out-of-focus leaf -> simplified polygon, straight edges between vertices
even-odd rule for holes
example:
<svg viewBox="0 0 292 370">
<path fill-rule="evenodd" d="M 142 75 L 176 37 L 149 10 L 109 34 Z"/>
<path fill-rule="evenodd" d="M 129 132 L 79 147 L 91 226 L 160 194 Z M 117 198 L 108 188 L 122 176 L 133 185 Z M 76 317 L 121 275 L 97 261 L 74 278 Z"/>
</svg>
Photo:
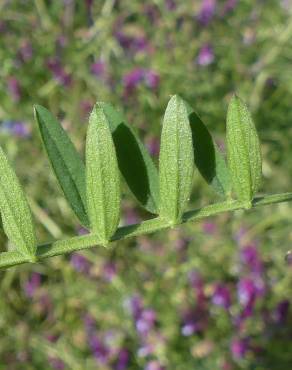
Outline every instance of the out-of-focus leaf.
<svg viewBox="0 0 292 370">
<path fill-rule="evenodd" d="M 88 217 L 86 211 L 86 197 L 85 174 L 85 166 L 78 152 L 67 134 L 55 117 L 44 107 L 37 105 L 34 108 L 36 121 L 37 121 L 43 142 L 49 159 L 56 176 L 66 198 L 82 225 L 88 228 L 89 224 Z"/>
<path fill-rule="evenodd" d="M 208 184 L 210 184 L 218 194 L 225 196 L 229 195 L 231 191 L 231 181 L 229 171 L 222 153 L 214 141 L 207 128 L 195 111 L 191 107 L 188 103 L 186 103 L 192 134 L 194 154 L 194 161 L 199 171 Z"/>
<path fill-rule="evenodd" d="M 0 146 L 0 208 L 3 224 L 3 228 L 9 239 L 15 246 L 17 251 L 24 255 L 33 257 L 36 252 L 37 245 L 34 226 L 29 206 L 21 186 L 15 173 L 11 167 L 3 151 Z"/>
<path fill-rule="evenodd" d="M 104 103 L 100 103 L 107 118 L 110 128 L 115 146 L 119 168 L 129 188 L 141 205 L 147 210 L 152 213 L 158 213 L 159 186 L 158 173 L 151 157 L 141 141 L 133 130 L 128 124 L 124 116 L 113 107 L 112 105 Z"/>
<path fill-rule="evenodd" d="M 253 122 L 250 114 L 245 104 L 236 96 L 234 96 L 229 104 L 227 116 L 227 157 L 232 179 L 232 183 L 238 199 L 245 201 L 250 202 L 261 184 L 262 170 L 261 156 L 259 139 Z"/>
<path fill-rule="evenodd" d="M 90 221 L 91 231 L 97 233 L 103 242 L 107 242 L 116 230 L 120 217 L 120 184 L 119 173 L 115 149 L 111 134 L 107 117 L 104 112 L 102 105 L 97 102 L 90 116 L 86 142 L 86 174 L 87 196 L 87 208 Z"/>
<path fill-rule="evenodd" d="M 189 123 L 187 109 L 185 103 L 179 96 L 175 95 L 169 101 L 164 117 L 161 139 L 159 162 L 160 198 L 160 216 L 169 220 L 174 223 L 180 220 L 188 200 L 190 196 L 193 178 L 194 166 L 194 162 L 192 138 L 192 133 Z"/>
</svg>

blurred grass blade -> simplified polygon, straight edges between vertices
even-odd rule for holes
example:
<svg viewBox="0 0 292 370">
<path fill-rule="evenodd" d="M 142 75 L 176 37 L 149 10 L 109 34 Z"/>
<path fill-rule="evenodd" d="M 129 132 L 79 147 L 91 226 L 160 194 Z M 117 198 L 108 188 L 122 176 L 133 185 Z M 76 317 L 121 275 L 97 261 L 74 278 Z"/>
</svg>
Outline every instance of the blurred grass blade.
<svg viewBox="0 0 292 370">
<path fill-rule="evenodd" d="M 232 183 L 237 196 L 239 200 L 246 201 L 248 202 L 247 206 L 249 207 L 251 201 L 260 186 L 262 174 L 261 169 L 262 165 L 261 160 L 260 144 L 256 130 L 250 114 L 245 104 L 236 96 L 234 96 L 229 104 L 227 116 L 227 157 L 232 179 Z"/>
<path fill-rule="evenodd" d="M 220 151 L 213 139 L 207 128 L 195 111 L 186 103 L 192 134 L 194 154 L 194 161 L 199 171 L 208 184 L 210 184 L 219 195 L 226 196 L 230 195 L 231 189 L 231 181 L 229 171 L 222 153 Z"/>
<path fill-rule="evenodd" d="M 191 127 L 190 128 L 186 106 L 184 102 L 179 96 L 175 95 L 170 100 L 165 112 L 161 137 L 161 142 L 159 162 L 160 198 L 160 216 L 174 223 L 180 220 L 188 200 L 190 196 L 193 178 L 194 162 Z"/>
<path fill-rule="evenodd" d="M 145 148 L 143 144 L 134 131 L 127 123 L 124 116 L 113 107 L 112 105 L 104 103 L 100 103 L 107 118 L 110 128 L 115 146 L 119 168 L 130 190 L 142 206 L 151 213 L 158 213 L 159 185 L 158 172 L 149 153 Z"/>
<path fill-rule="evenodd" d="M 69 137 L 58 121 L 55 118 L 46 108 L 36 105 L 34 108 L 35 114 L 35 118 L 38 124 L 42 139 L 51 164 L 59 183 L 68 202 L 72 208 L 82 225 L 88 228 L 89 226 L 89 222 L 86 210 L 86 196 L 85 173 L 85 166 L 80 156 Z"/>
<path fill-rule="evenodd" d="M 15 173 L 11 167 L 3 151 L 0 146 L 0 208 L 4 230 L 8 238 L 15 246 L 17 251 L 23 255 L 31 257 L 35 256 L 37 245 L 34 224 L 33 225 L 32 217 L 28 203 L 21 186 Z"/>
<path fill-rule="evenodd" d="M 106 243 L 117 229 L 120 217 L 120 186 L 119 173 L 115 149 L 110 130 L 108 120 L 101 105 L 97 102 L 90 116 L 86 142 L 86 174 L 87 196 L 88 211 L 91 227 L 91 231 L 98 234 L 102 241 Z"/>
</svg>

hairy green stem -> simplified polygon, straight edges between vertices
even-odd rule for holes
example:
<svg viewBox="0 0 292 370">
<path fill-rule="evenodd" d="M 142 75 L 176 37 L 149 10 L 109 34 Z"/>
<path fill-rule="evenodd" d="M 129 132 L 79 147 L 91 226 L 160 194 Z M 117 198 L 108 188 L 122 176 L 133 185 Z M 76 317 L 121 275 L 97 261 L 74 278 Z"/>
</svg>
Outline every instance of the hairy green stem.
<svg viewBox="0 0 292 370">
<path fill-rule="evenodd" d="M 86 235 L 73 237 L 65 240 L 60 240 L 48 243 L 38 246 L 36 260 L 38 261 L 46 258 L 64 254 L 100 245 L 99 237 L 95 234 L 88 234 Z M 233 211 L 241 209 L 245 209 L 245 202 L 234 200 L 228 200 L 226 201 L 207 206 L 184 213 L 181 222 L 174 226 L 179 226 L 180 224 L 192 221 L 198 221 L 210 216 L 213 216 L 224 212 Z M 151 233 L 172 227 L 169 222 L 158 218 L 154 218 L 141 223 L 118 228 L 111 240 L 113 242 L 128 238 Z M 24 263 L 31 262 L 30 258 L 14 251 L 0 253 L 0 268 L 6 268 Z M 292 201 L 292 193 L 281 193 L 283 194 L 267 195 L 255 198 L 253 201 L 252 209 L 261 206 L 283 202 Z"/>
</svg>

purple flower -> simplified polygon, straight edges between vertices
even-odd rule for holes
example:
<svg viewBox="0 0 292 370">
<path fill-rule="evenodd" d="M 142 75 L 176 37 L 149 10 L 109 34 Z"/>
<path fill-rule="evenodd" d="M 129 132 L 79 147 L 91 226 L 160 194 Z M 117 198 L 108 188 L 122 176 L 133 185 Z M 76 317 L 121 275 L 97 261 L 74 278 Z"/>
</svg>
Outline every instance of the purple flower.
<svg viewBox="0 0 292 370">
<path fill-rule="evenodd" d="M 33 55 L 33 51 L 32 46 L 30 42 L 26 40 L 21 45 L 19 51 L 19 55 L 20 59 L 24 62 L 27 62 L 31 60 Z"/>
<path fill-rule="evenodd" d="M 194 334 L 199 332 L 200 333 L 204 331 L 207 327 L 208 323 L 208 312 L 200 307 L 196 307 L 187 311 L 183 316 L 183 323 L 182 327 L 181 332 L 183 336 L 190 336 Z"/>
<path fill-rule="evenodd" d="M 101 77 L 104 76 L 105 72 L 105 66 L 104 62 L 100 61 L 97 61 L 91 65 L 91 73 L 97 77 Z"/>
<path fill-rule="evenodd" d="M 131 297 L 127 303 L 126 301 L 126 303 L 129 308 L 130 312 L 135 320 L 136 320 L 140 317 L 143 307 L 141 298 L 137 295 L 135 295 Z"/>
<path fill-rule="evenodd" d="M 89 339 L 89 344 L 94 357 L 95 357 L 96 360 L 102 364 L 106 364 L 108 362 L 110 353 L 109 349 L 108 349 L 96 335 L 92 335 Z"/>
<path fill-rule="evenodd" d="M 32 297 L 34 296 L 36 290 L 40 287 L 41 283 L 41 276 L 39 273 L 33 272 L 29 280 L 25 283 L 24 289 L 27 296 L 31 298 Z"/>
<path fill-rule="evenodd" d="M 201 66 L 205 66 L 209 65 L 214 62 L 214 57 L 213 48 L 208 44 L 205 45 L 200 48 L 199 53 L 197 60 L 197 63 Z"/>
<path fill-rule="evenodd" d="M 49 362 L 52 368 L 54 368 L 56 370 L 63 370 L 65 369 L 65 365 L 63 361 L 61 359 L 54 357 L 50 357 L 49 360 Z"/>
<path fill-rule="evenodd" d="M 199 22 L 204 26 L 207 26 L 212 19 L 215 13 L 216 7 L 216 0 L 202 0 L 201 6 L 199 11 L 198 18 Z"/>
<path fill-rule="evenodd" d="M 151 137 L 146 139 L 146 145 L 149 151 L 152 156 L 157 156 L 159 153 L 160 147 L 160 143 L 158 139 L 154 137 Z"/>
<path fill-rule="evenodd" d="M 85 330 L 89 336 L 90 335 L 91 335 L 95 329 L 96 325 L 95 320 L 90 314 L 86 314 L 83 319 Z"/>
<path fill-rule="evenodd" d="M 244 246 L 241 250 L 240 255 L 242 263 L 243 263 L 248 266 L 251 272 L 258 273 L 256 274 L 261 274 L 263 271 L 263 264 L 259 256 L 258 251 L 254 243 L 250 245 Z"/>
<path fill-rule="evenodd" d="M 26 138 L 30 137 L 31 132 L 30 128 L 27 123 L 19 121 L 4 121 L 1 126 L 1 131 L 3 131 L 11 134 L 17 137 Z"/>
<path fill-rule="evenodd" d="M 111 282 L 114 277 L 115 277 L 117 273 L 117 269 L 115 263 L 111 262 L 106 262 L 103 266 L 103 276 L 106 281 Z"/>
<path fill-rule="evenodd" d="M 144 75 L 144 70 L 140 68 L 135 68 L 130 72 L 125 75 L 123 79 L 123 82 L 126 94 L 127 95 L 131 94 L 138 85 L 139 83 L 143 81 Z"/>
<path fill-rule="evenodd" d="M 203 223 L 202 226 L 203 231 L 207 234 L 214 235 L 216 233 L 217 229 L 217 227 L 215 223 L 213 222 L 209 222 L 207 221 Z"/>
<path fill-rule="evenodd" d="M 126 224 L 129 225 L 138 223 L 140 220 L 139 216 L 135 209 L 127 207 L 127 208 L 124 209 L 124 216 Z"/>
<path fill-rule="evenodd" d="M 165 370 L 165 367 L 161 365 L 158 361 L 154 360 L 152 361 L 151 361 L 147 364 L 146 365 L 144 369 L 145 370 Z"/>
<path fill-rule="evenodd" d="M 287 318 L 289 312 L 290 304 L 289 300 L 284 300 L 279 303 L 278 304 L 273 314 L 274 319 L 277 324 L 282 324 L 286 322 Z"/>
<path fill-rule="evenodd" d="M 90 269 L 91 265 L 90 261 L 84 256 L 78 253 L 73 253 L 71 257 L 70 262 L 74 269 L 79 272 L 84 274 L 88 274 Z"/>
<path fill-rule="evenodd" d="M 177 5 L 175 1 L 176 0 L 165 0 L 165 3 L 167 10 L 172 11 L 176 9 Z"/>
<path fill-rule="evenodd" d="M 231 305 L 231 295 L 229 289 L 225 286 L 221 284 L 217 284 L 217 285 L 213 294 L 212 299 L 213 304 L 224 308 L 227 309 L 229 309 Z"/>
<path fill-rule="evenodd" d="M 48 68 L 52 73 L 55 79 L 62 85 L 66 87 L 68 87 L 70 86 L 72 82 L 71 75 L 65 71 L 59 59 L 57 58 L 51 58 L 48 62 L 47 64 Z"/>
<path fill-rule="evenodd" d="M 159 86 L 160 81 L 160 77 L 155 71 L 151 70 L 147 70 L 146 72 L 145 70 L 145 74 L 144 76 L 146 85 L 150 88 L 154 90 Z"/>
<path fill-rule="evenodd" d="M 246 306 L 252 303 L 255 299 L 258 291 L 254 280 L 250 278 L 243 278 L 239 280 L 238 287 L 237 286 L 238 294 L 238 298 L 241 305 L 245 307 Z"/>
<path fill-rule="evenodd" d="M 114 368 L 116 370 L 126 370 L 128 366 L 129 360 L 129 352 L 127 349 L 123 349 L 123 347 L 119 352 L 117 357 L 117 361 Z"/>
<path fill-rule="evenodd" d="M 244 358 L 246 354 L 249 349 L 249 338 L 234 338 L 231 343 L 231 352 L 234 359 L 238 360 Z"/>
<path fill-rule="evenodd" d="M 224 15 L 232 11 L 233 11 L 236 6 L 238 1 L 236 0 L 226 0 L 226 1 L 223 7 L 223 15 Z"/>
<path fill-rule="evenodd" d="M 139 318 L 137 319 L 136 324 L 136 328 L 139 334 L 143 335 L 147 335 L 153 327 L 155 323 L 156 319 L 156 314 L 154 310 L 152 309 L 144 309 L 141 313 Z"/>
<path fill-rule="evenodd" d="M 20 100 L 21 96 L 21 90 L 19 81 L 14 77 L 9 77 L 7 81 L 7 87 L 10 94 L 12 98 L 15 102 L 18 102 Z"/>
</svg>

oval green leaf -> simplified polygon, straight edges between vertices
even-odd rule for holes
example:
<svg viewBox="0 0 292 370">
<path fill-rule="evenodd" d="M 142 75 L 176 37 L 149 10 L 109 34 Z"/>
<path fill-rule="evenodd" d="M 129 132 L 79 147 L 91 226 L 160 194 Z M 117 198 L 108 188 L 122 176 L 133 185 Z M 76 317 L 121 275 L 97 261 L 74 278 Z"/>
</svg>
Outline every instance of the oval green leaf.
<svg viewBox="0 0 292 370">
<path fill-rule="evenodd" d="M 101 105 L 97 103 L 94 108 L 90 116 L 86 142 L 86 181 L 87 197 L 88 213 L 90 221 L 91 231 L 98 234 L 102 242 L 106 243 L 117 229 L 120 217 L 120 184 L 119 173 L 115 149 L 110 130 L 108 120 Z"/>
<path fill-rule="evenodd" d="M 160 216 L 168 220 L 174 224 L 180 220 L 190 196 L 192 186 L 194 167 L 194 161 L 192 135 L 191 129 L 189 123 L 187 109 L 185 103 L 179 96 L 175 95 L 169 101 L 164 117 L 161 138 L 161 143 L 159 159 L 160 202 Z"/>
<path fill-rule="evenodd" d="M 115 147 L 119 169 L 125 180 L 129 188 L 138 201 L 145 209 L 151 213 L 158 213 L 159 191 L 158 171 L 150 155 L 137 135 L 134 131 L 128 124 L 123 114 L 117 111 L 112 105 L 101 102 L 99 104 L 103 109 L 108 121 Z"/>
<path fill-rule="evenodd" d="M 0 146 L 0 210 L 2 218 L 3 228 L 8 238 L 15 246 L 17 251 L 23 255 L 31 257 L 35 256 L 37 246 L 35 230 L 30 209 L 26 198 L 16 175 L 9 163 L 3 151 Z"/>
<path fill-rule="evenodd" d="M 86 196 L 85 173 L 85 166 L 78 152 L 67 134 L 55 117 L 45 108 L 39 105 L 35 105 L 34 110 L 35 114 L 35 118 L 38 124 L 44 146 L 53 169 L 62 190 L 69 204 L 83 226 L 89 228 L 89 222 L 86 210 Z"/>
<path fill-rule="evenodd" d="M 229 104 L 227 116 L 227 155 L 229 167 L 231 173 L 232 183 L 238 199 L 247 202 L 247 208 L 251 207 L 251 201 L 259 188 L 261 183 L 262 173 L 262 165 L 259 139 L 251 116 L 246 106 L 241 99 L 236 96 L 234 96 Z"/>
<path fill-rule="evenodd" d="M 194 162 L 200 173 L 207 183 L 210 184 L 217 193 L 222 196 L 229 197 L 231 190 L 231 183 L 230 174 L 223 155 L 213 139 L 210 133 L 205 125 L 196 112 L 192 109 L 188 103 L 186 103 L 190 125 L 192 133 L 194 156 Z"/>
</svg>

